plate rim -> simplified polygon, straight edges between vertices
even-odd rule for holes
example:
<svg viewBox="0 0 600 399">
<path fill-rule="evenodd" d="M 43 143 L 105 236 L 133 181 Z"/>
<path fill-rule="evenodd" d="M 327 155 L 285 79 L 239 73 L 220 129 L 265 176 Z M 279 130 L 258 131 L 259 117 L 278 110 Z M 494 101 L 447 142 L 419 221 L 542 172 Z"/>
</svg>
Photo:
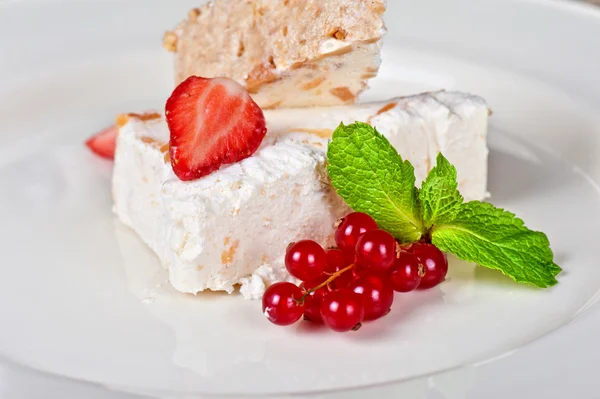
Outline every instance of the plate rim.
<svg viewBox="0 0 600 399">
<path fill-rule="evenodd" d="M 265 394 L 255 393 L 229 393 L 225 394 L 213 393 L 205 393 L 194 391 L 187 392 L 179 391 L 151 391 L 150 395 L 169 395 L 175 397 L 186 397 L 190 395 L 208 395 L 212 397 L 245 397 L 249 398 L 258 397 L 275 397 L 283 395 L 294 397 L 299 396 L 311 396 L 332 394 L 372 389 L 380 387 L 393 386 L 416 380 L 447 373 L 451 371 L 472 367 L 481 367 L 509 356 L 514 352 L 522 349 L 542 340 L 560 330 L 587 320 L 594 315 L 600 314 L 599 309 L 600 298 L 590 299 L 591 305 L 587 306 L 583 311 L 579 312 L 565 324 L 551 329 L 528 342 L 516 346 L 508 351 L 502 351 L 483 360 L 470 362 L 406 378 L 391 380 L 379 383 L 366 384 L 350 387 L 301 391 L 290 393 L 269 393 Z M 138 396 L 141 391 L 139 387 L 117 387 L 82 378 L 77 378 L 36 368 L 35 366 L 24 364 L 5 355 L 0 353 L 0 366 L 5 366 L 11 369 L 16 369 L 31 374 L 69 383 L 82 384 L 104 389 L 114 393 L 121 392 Z M 529 3 L 541 7 L 548 7 L 558 9 L 562 11 L 593 18 L 600 26 L 600 7 L 588 3 L 569 0 L 513 0 L 522 3 Z M 0 12 L 7 8 L 20 6 L 27 7 L 42 3 L 69 3 L 75 0 L 7 0 L 0 3 Z M 92 3 L 98 3 L 106 0 L 86 0 Z M 116 4 L 115 0 L 107 0 Z"/>
</svg>

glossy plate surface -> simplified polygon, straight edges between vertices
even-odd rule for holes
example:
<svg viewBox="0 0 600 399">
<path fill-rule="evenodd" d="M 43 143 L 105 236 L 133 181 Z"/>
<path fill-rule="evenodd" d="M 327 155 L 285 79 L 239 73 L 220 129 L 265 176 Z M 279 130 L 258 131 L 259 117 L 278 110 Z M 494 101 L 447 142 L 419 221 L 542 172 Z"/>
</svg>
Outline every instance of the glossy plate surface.
<svg viewBox="0 0 600 399">
<path fill-rule="evenodd" d="M 559 329 L 591 309 L 587 322 L 600 327 L 596 303 L 600 286 L 597 243 L 600 232 L 600 113 L 600 11 L 553 1 L 425 0 L 390 1 L 382 71 L 363 98 L 369 100 L 435 89 L 456 89 L 484 96 L 493 110 L 490 129 L 490 201 L 518 213 L 530 227 L 547 232 L 558 262 L 564 269 L 559 285 L 547 291 L 517 285 L 499 274 L 452 259 L 448 281 L 434 290 L 397 296 L 391 315 L 352 334 L 341 335 L 303 325 L 281 329 L 266 322 L 259 303 L 217 293 L 187 296 L 171 290 L 154 255 L 111 214 L 110 163 L 90 155 L 82 143 L 92 133 L 111 123 L 115 114 L 162 107 L 172 87 L 170 57 L 160 46 L 162 31 L 173 26 L 198 1 L 95 1 L 30 1 L 0 4 L 0 238 L 0 357 L 9 364 L 138 394 L 178 396 L 211 395 L 311 394 L 367 388 L 376 393 L 466 390 L 456 377 L 444 379 L 446 370 L 486 370 L 488 360 L 510 353 L 535 341 L 537 348 L 553 337 L 560 349 L 561 336 L 581 323 Z M 560 351 L 549 349 L 530 366 L 512 366 L 503 378 L 531 372 L 532 366 L 561 361 Z"/>
</svg>

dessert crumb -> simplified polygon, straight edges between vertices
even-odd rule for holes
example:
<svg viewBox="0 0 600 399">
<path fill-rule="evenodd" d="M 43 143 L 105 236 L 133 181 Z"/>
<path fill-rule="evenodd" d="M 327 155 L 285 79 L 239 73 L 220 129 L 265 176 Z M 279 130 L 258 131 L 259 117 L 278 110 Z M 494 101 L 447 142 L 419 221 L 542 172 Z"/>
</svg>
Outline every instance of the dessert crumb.
<svg viewBox="0 0 600 399">
<path fill-rule="evenodd" d="M 167 51 L 172 52 L 176 52 L 177 48 L 177 35 L 173 32 L 170 31 L 166 32 L 163 38 L 163 46 Z"/>
</svg>

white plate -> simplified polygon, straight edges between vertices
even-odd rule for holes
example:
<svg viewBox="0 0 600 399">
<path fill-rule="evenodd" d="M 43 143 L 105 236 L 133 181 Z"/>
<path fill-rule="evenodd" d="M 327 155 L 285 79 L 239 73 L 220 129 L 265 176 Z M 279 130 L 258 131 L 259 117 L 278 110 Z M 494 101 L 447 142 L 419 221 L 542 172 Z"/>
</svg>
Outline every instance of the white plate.
<svg viewBox="0 0 600 399">
<path fill-rule="evenodd" d="M 424 394 L 435 391 L 450 398 L 470 393 L 512 396 L 524 392 L 555 394 L 561 390 L 559 362 L 580 350 L 578 357 L 571 358 L 574 386 L 583 395 L 593 395 L 584 382 L 595 340 L 594 333 L 572 342 L 568 337 L 586 330 L 600 331 L 600 314 L 594 306 L 600 286 L 597 243 L 600 215 L 600 113 L 600 12 L 588 7 L 549 1 L 466 0 L 390 0 L 383 69 L 364 100 L 442 88 L 469 91 L 486 97 L 494 111 L 491 121 L 490 189 L 494 203 L 516 212 L 532 227 L 548 233 L 559 264 L 565 269 L 558 286 L 546 291 L 519 286 L 496 273 L 453 260 L 448 281 L 435 290 L 397 296 L 392 314 L 354 334 L 339 335 L 301 324 L 291 328 L 272 327 L 263 317 L 259 302 L 246 302 L 236 295 L 204 294 L 193 298 L 171 290 L 155 258 L 130 231 L 119 224 L 111 214 L 110 164 L 89 154 L 81 143 L 93 132 L 105 126 L 119 112 L 161 107 L 171 88 L 170 56 L 160 48 L 162 32 L 176 23 L 198 1 L 30 1 L 0 5 L 0 188 L 0 243 L 0 356 L 8 363 L 52 375 L 91 382 L 119 391 L 159 396 L 312 394 L 346 397 L 348 389 L 357 394 Z M 555 332 L 591 309 L 589 318 Z M 489 360 L 517 351 L 515 356 L 493 362 Z M 545 382 L 533 382 L 546 368 Z"/>
</svg>

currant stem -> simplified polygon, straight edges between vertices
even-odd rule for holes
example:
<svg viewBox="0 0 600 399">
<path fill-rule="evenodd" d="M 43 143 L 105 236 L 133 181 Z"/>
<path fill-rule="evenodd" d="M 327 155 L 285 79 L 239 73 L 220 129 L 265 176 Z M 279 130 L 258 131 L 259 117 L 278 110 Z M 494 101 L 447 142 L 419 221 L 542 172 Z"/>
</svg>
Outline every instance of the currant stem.
<svg viewBox="0 0 600 399">
<path fill-rule="evenodd" d="M 308 296 L 312 293 L 326 286 L 333 281 L 339 276 L 355 267 L 355 263 L 350 265 L 334 273 L 329 277 L 322 283 L 308 291 L 297 301 L 299 302 L 303 302 L 307 296 Z"/>
</svg>

